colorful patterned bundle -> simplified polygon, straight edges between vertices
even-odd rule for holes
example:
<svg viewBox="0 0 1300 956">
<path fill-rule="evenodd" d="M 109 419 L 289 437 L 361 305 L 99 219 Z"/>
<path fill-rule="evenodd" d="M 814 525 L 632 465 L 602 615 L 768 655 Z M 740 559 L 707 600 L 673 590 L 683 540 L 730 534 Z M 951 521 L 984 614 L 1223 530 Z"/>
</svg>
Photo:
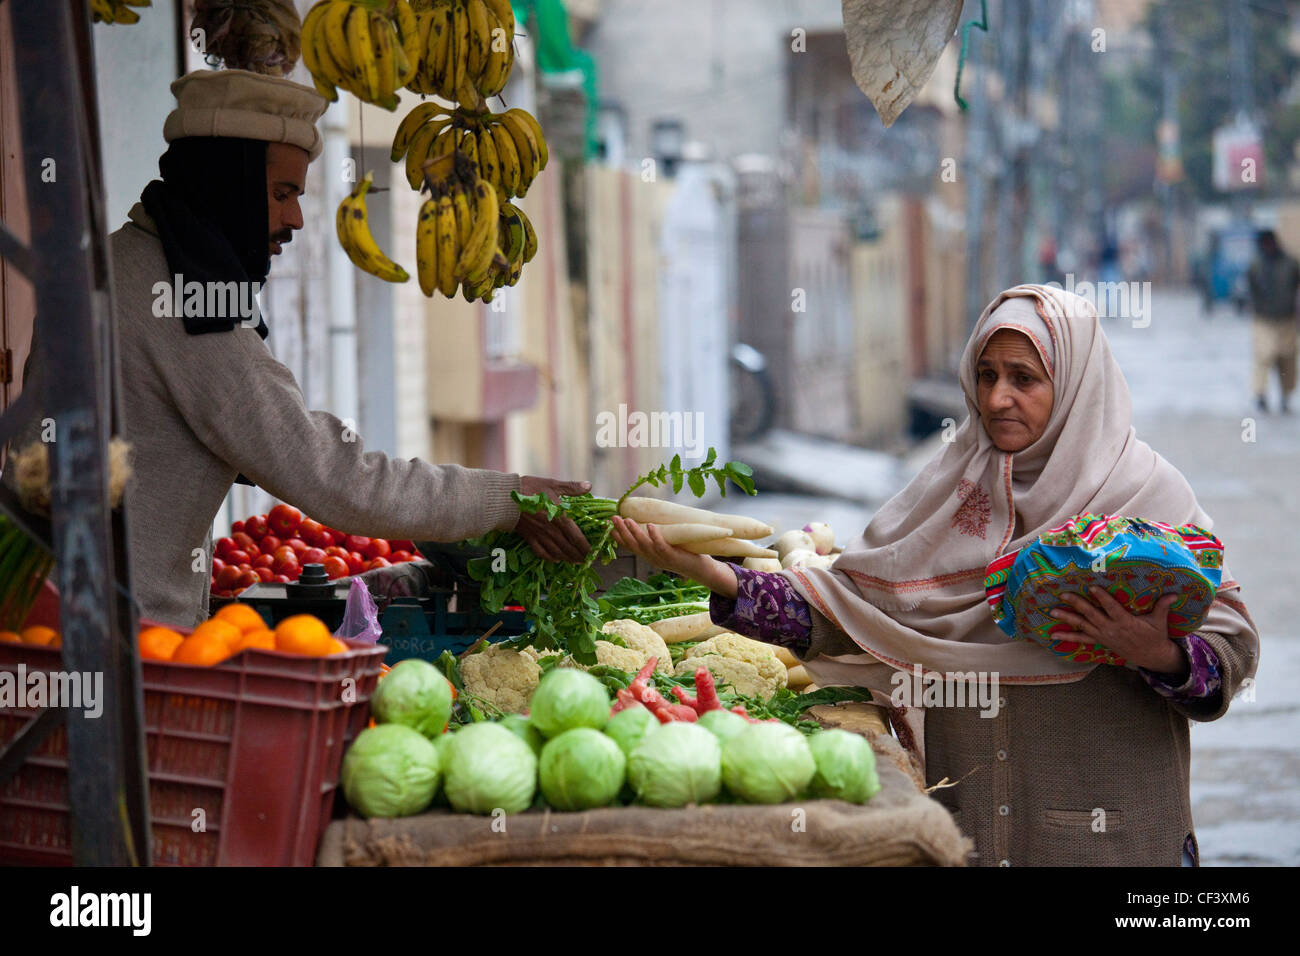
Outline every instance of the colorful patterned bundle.
<svg viewBox="0 0 1300 956">
<path fill-rule="evenodd" d="M 1055 633 L 1072 630 L 1071 626 L 1050 616 L 1052 609 L 1069 609 L 1060 596 L 1074 592 L 1091 601 L 1088 588 L 1099 585 L 1133 613 L 1147 613 L 1165 594 L 1178 596 L 1168 613 L 1169 635 L 1182 636 L 1201 626 L 1221 580 L 1223 553 L 1222 542 L 1203 529 L 1190 525 L 1176 526 L 1133 518 L 1084 513 L 1040 535 L 1039 541 L 998 558 L 986 568 L 986 595 L 997 625 L 1012 638 L 1035 641 L 1073 662 L 1123 664 L 1124 660 L 1099 644 L 1085 644 L 1055 638 Z"/>
</svg>

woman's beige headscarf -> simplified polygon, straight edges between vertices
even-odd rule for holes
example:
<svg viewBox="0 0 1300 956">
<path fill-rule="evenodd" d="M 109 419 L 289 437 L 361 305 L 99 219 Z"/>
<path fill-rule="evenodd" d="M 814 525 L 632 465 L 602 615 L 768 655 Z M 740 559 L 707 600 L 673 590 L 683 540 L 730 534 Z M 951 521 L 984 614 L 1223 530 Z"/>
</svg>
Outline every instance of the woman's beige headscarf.
<svg viewBox="0 0 1300 956">
<path fill-rule="evenodd" d="M 897 669 L 949 673 L 985 672 L 1009 683 L 1059 683 L 1082 679 L 1095 664 L 1072 664 L 1034 643 L 1009 639 L 993 622 L 983 586 L 986 567 L 995 557 L 1033 542 L 1041 532 L 1085 511 L 1140 517 L 1176 525 L 1192 523 L 1210 530 L 1211 523 L 1182 474 L 1134 434 L 1128 386 L 1110 350 L 1092 303 L 1077 295 L 1044 285 L 1019 285 L 1000 294 L 984 310 L 962 356 L 959 376 L 969 414 L 950 442 L 903 491 L 886 503 L 830 570 L 797 568 L 784 572 L 798 591 L 868 654 L 835 658 L 839 665 L 808 668 L 821 681 L 878 687 L 862 668 L 880 661 Z M 976 364 L 990 335 L 1002 327 L 1020 330 L 1034 341 L 1054 384 L 1054 404 L 1045 431 L 1036 442 L 1015 455 L 998 451 L 981 423 L 976 400 Z M 1225 568 L 1220 592 L 1237 588 Z"/>
</svg>

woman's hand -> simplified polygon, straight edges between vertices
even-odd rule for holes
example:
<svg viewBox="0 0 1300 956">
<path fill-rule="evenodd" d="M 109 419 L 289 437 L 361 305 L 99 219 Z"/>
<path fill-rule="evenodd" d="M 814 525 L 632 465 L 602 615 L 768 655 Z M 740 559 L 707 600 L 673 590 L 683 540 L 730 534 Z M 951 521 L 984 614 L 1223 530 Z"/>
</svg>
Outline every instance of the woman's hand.
<svg viewBox="0 0 1300 956">
<path fill-rule="evenodd" d="M 620 546 L 637 554 L 658 567 L 698 582 L 723 597 L 735 598 L 737 594 L 737 578 L 731 566 L 706 555 L 699 555 L 666 543 L 655 524 L 640 525 L 629 519 L 614 516 L 611 520 L 613 525 L 613 538 Z"/>
<path fill-rule="evenodd" d="M 1055 609 L 1050 615 L 1074 628 L 1074 632 L 1057 632 L 1052 636 L 1058 639 L 1100 644 L 1134 664 L 1159 673 L 1185 676 L 1190 668 L 1187 659 L 1181 648 L 1169 638 L 1167 628 L 1168 610 L 1177 598 L 1173 595 L 1167 595 L 1158 600 L 1149 614 L 1132 614 L 1102 588 L 1094 586 L 1088 590 L 1096 605 L 1075 594 L 1065 594 L 1061 597 L 1073 610 Z"/>
</svg>

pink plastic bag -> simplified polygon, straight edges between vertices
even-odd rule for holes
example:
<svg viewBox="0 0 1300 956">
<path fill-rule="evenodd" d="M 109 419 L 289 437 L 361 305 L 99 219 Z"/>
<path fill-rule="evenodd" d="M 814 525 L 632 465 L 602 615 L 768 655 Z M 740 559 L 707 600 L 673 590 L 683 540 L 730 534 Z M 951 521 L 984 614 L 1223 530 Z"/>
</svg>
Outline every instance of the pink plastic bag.
<svg viewBox="0 0 1300 956">
<path fill-rule="evenodd" d="M 351 582 L 341 625 L 333 636 L 341 640 L 350 640 L 376 643 L 382 634 L 377 606 L 364 582 L 355 576 Z"/>
</svg>

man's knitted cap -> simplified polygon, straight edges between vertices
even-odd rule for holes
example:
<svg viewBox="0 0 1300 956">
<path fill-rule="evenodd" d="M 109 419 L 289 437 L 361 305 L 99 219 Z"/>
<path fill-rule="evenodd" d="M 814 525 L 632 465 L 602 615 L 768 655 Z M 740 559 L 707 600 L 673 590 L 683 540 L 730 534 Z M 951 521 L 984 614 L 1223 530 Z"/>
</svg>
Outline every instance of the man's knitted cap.
<svg viewBox="0 0 1300 956">
<path fill-rule="evenodd" d="M 306 150 L 312 161 L 320 155 L 324 145 L 315 124 L 329 103 L 311 88 L 288 80 L 242 70 L 200 70 L 182 76 L 170 85 L 179 105 L 165 119 L 163 134 L 167 142 L 186 137 L 230 137 L 296 145 Z"/>
</svg>

